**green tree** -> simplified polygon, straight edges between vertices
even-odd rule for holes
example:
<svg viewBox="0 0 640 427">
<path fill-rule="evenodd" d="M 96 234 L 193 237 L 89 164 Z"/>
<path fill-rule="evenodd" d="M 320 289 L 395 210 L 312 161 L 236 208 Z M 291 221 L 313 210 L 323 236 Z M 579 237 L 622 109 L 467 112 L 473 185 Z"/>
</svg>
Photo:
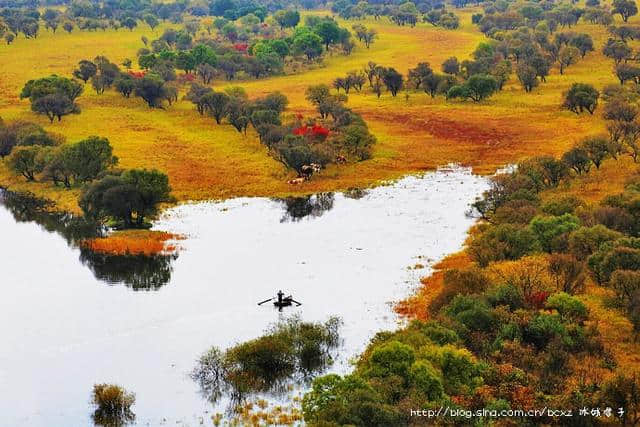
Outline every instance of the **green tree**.
<svg viewBox="0 0 640 427">
<path fill-rule="evenodd" d="M 537 87 L 539 83 L 537 77 L 537 72 L 535 68 L 525 63 L 523 63 L 518 65 L 516 72 L 518 79 L 522 85 L 526 92 L 532 92 L 533 88 Z"/>
<path fill-rule="evenodd" d="M 293 51 L 297 54 L 304 54 L 308 60 L 318 57 L 322 54 L 322 43 L 323 41 L 321 37 L 314 33 L 309 31 L 305 31 L 296 35 L 293 40 Z"/>
<path fill-rule="evenodd" d="M 86 60 L 81 60 L 78 65 L 78 68 L 73 71 L 74 77 L 78 78 L 84 81 L 85 84 L 91 78 L 96 75 L 97 71 L 97 66 L 93 62 Z"/>
<path fill-rule="evenodd" d="M 297 26 L 300 21 L 300 15 L 298 11 L 290 10 L 280 10 L 273 15 L 273 17 L 278 24 L 280 25 L 281 29 L 288 28 L 293 28 Z"/>
<path fill-rule="evenodd" d="M 131 17 L 126 17 L 121 21 L 121 25 L 127 28 L 131 31 L 137 26 L 137 22 L 135 18 Z"/>
<path fill-rule="evenodd" d="M 147 74 L 142 78 L 137 80 L 134 91 L 135 95 L 143 99 L 150 108 L 162 108 L 162 102 L 166 99 L 167 93 L 167 89 L 165 86 L 165 82 L 158 76 L 154 74 Z"/>
<path fill-rule="evenodd" d="M 159 24 L 158 20 L 154 15 L 150 14 L 146 14 L 142 16 L 144 21 L 153 31 Z"/>
<path fill-rule="evenodd" d="M 547 217 L 541 216 L 537 216 L 530 222 L 530 228 L 533 233 L 541 245 L 543 250 L 550 252 L 556 251 L 559 247 L 566 244 L 568 234 L 580 227 L 580 220 L 576 217 L 570 214 L 565 214 L 561 216 L 551 216 Z"/>
<path fill-rule="evenodd" d="M 132 169 L 126 171 L 122 174 L 122 178 L 125 183 L 134 187 L 139 195 L 140 204 L 136 212 L 136 218 L 138 225 L 142 225 L 145 218 L 156 213 L 158 204 L 162 202 L 169 202 L 171 189 L 167 175 L 155 169 L 150 170 L 144 169 Z"/>
<path fill-rule="evenodd" d="M 8 157 L 8 164 L 10 169 L 14 172 L 22 175 L 28 181 L 34 181 L 36 174 L 41 172 L 44 166 L 39 162 L 37 160 L 39 152 L 41 148 L 40 146 L 30 146 L 28 147 L 16 147 Z"/>
<path fill-rule="evenodd" d="M 580 147 L 584 150 L 591 161 L 596 167 L 597 170 L 602 163 L 609 155 L 609 146 L 607 138 L 602 136 L 594 136 L 592 137 L 587 137 L 580 143 Z"/>
<path fill-rule="evenodd" d="M 573 112 L 579 114 L 586 110 L 591 114 L 593 114 L 598 104 L 599 93 L 592 85 L 583 83 L 574 83 L 571 87 L 565 94 L 565 98 L 563 106 Z"/>
<path fill-rule="evenodd" d="M 31 107 L 33 111 L 47 116 L 52 123 L 56 117 L 60 122 L 63 115 L 78 114 L 80 111 L 79 106 L 73 102 L 65 95 L 61 93 L 56 93 L 43 96 L 38 98 L 32 102 Z"/>
<path fill-rule="evenodd" d="M 205 110 L 209 112 L 215 119 L 217 124 L 220 124 L 222 120 L 228 113 L 228 105 L 230 100 L 229 96 L 222 92 L 213 92 L 207 94 L 202 97 L 201 101 L 205 106 Z"/>
<path fill-rule="evenodd" d="M 340 40 L 340 29 L 336 22 L 332 20 L 326 19 L 313 27 L 313 32 L 317 34 L 321 38 L 326 50 L 328 50 L 330 45 L 336 43 Z"/>
<path fill-rule="evenodd" d="M 471 99 L 475 102 L 479 102 L 487 98 L 496 92 L 498 88 L 498 84 L 493 76 L 477 74 L 472 76 L 462 85 L 453 86 L 447 93 L 447 98 L 456 98 Z"/>
<path fill-rule="evenodd" d="M 402 89 L 404 83 L 404 79 L 402 74 L 398 72 L 393 68 L 386 68 L 382 77 L 384 84 L 394 97 L 396 96 L 398 92 Z"/>
<path fill-rule="evenodd" d="M 616 14 L 620 14 L 624 22 L 628 21 L 629 17 L 636 15 L 638 13 L 638 9 L 635 0 L 613 0 L 613 6 L 612 13 Z"/>
<path fill-rule="evenodd" d="M 118 160 L 113 154 L 113 150 L 108 139 L 96 136 L 91 136 L 69 146 L 66 153 L 67 163 L 68 167 L 72 172 L 75 182 L 87 182 L 95 179 L 109 168 L 117 164 Z"/>
<path fill-rule="evenodd" d="M 123 72 L 114 82 L 114 86 L 116 90 L 124 96 L 129 99 L 131 92 L 132 94 L 136 86 L 136 82 L 134 78 L 130 75 Z"/>
</svg>

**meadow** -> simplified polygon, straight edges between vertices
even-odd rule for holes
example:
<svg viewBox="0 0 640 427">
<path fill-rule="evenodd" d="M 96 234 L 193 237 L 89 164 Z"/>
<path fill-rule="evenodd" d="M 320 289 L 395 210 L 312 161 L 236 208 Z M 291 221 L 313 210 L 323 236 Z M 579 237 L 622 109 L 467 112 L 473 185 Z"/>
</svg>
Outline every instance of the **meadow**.
<svg viewBox="0 0 640 427">
<path fill-rule="evenodd" d="M 378 139 L 372 159 L 354 164 L 331 166 L 302 186 L 292 187 L 285 182 L 293 175 L 268 156 L 252 129 L 246 137 L 238 133 L 229 125 L 216 125 L 212 118 L 200 116 L 189 101 L 181 100 L 165 110 L 150 109 L 139 99 L 126 99 L 112 90 L 98 96 L 88 83 L 79 100 L 82 112 L 52 124 L 44 117 L 31 113 L 28 100 L 19 100 L 19 92 L 26 81 L 54 73 L 69 76 L 79 60 L 103 55 L 118 64 L 126 58 L 135 59 L 143 35 L 151 39 L 158 37 L 167 25 L 162 25 L 151 31 L 145 24 L 130 30 L 52 32 L 43 30 L 36 39 L 17 38 L 12 45 L 0 45 L 0 63 L 4 64 L 0 84 L 0 115 L 4 120 L 20 119 L 36 121 L 49 131 L 62 134 L 71 142 L 93 134 L 109 138 L 123 168 L 156 168 L 168 173 L 176 200 L 222 199 L 237 196 L 278 196 L 367 186 L 406 174 L 430 170 L 453 161 L 472 166 L 476 172 L 486 174 L 528 155 L 545 153 L 558 155 L 584 136 L 605 129 L 601 114 L 578 116 L 561 108 L 562 94 L 573 82 L 588 82 L 599 88 L 616 81 L 612 71 L 613 62 L 599 52 L 607 36 L 604 27 L 581 23 L 570 30 L 588 32 L 593 35 L 596 49 L 560 76 L 557 69 L 532 93 L 526 94 L 513 74 L 501 93 L 480 103 L 445 101 L 442 96 L 432 99 L 424 92 L 408 91 L 393 97 L 385 92 L 380 99 L 368 90 L 349 94 L 348 106 L 363 116 Z M 323 63 L 301 73 L 247 81 L 216 81 L 213 86 L 218 89 L 231 85 L 243 86 L 251 98 L 279 90 L 290 99 L 287 114 L 315 115 L 304 96 L 304 90 L 308 85 L 330 82 L 347 71 L 360 69 L 369 61 L 395 68 L 404 74 L 419 62 L 429 62 L 435 70 L 450 56 L 466 59 L 485 37 L 471 22 L 472 7 L 456 11 L 461 19 L 461 28 L 451 31 L 420 23 L 414 28 L 395 25 L 385 18 L 365 20 L 364 24 L 377 30 L 380 37 L 368 50 L 360 42 L 350 56 L 336 55 L 325 58 Z M 61 208 L 76 211 L 78 189 L 64 190 L 47 183 L 27 184 L 0 162 L 0 182 L 11 188 L 31 191 L 56 201 Z M 354 21 L 340 21 L 341 25 L 350 27 Z"/>
</svg>

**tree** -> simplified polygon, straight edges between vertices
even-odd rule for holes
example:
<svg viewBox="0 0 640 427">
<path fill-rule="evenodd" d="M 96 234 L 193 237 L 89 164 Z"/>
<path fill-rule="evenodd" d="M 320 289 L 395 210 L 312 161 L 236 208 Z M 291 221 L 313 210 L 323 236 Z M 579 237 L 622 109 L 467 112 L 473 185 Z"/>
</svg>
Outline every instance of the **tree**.
<svg viewBox="0 0 640 427">
<path fill-rule="evenodd" d="M 213 92 L 207 94 L 203 96 L 201 102 L 205 105 L 205 110 L 209 112 L 215 119 L 217 124 L 220 124 L 222 119 L 227 115 L 228 111 L 227 107 L 229 102 L 229 96 L 222 92 Z"/>
<path fill-rule="evenodd" d="M 560 67 L 560 74 L 563 75 L 565 68 L 571 65 L 575 64 L 580 56 L 580 51 L 576 47 L 570 46 L 565 46 L 560 49 L 558 56 L 558 60 Z"/>
<path fill-rule="evenodd" d="M 599 93 L 592 85 L 583 83 L 574 83 L 569 90 L 565 94 L 565 99 L 563 106 L 573 112 L 579 114 L 586 110 L 591 114 L 593 114 L 598 104 Z"/>
<path fill-rule="evenodd" d="M 638 13 L 638 9 L 635 0 L 613 0 L 613 5 L 612 14 L 620 14 L 624 22 L 628 21 L 629 17 L 636 15 Z"/>
<path fill-rule="evenodd" d="M 154 15 L 150 14 L 145 14 L 143 17 L 144 22 L 153 30 L 159 25 L 159 21 L 158 20 Z"/>
<path fill-rule="evenodd" d="M 618 64 L 623 60 L 625 60 L 630 57 L 632 53 L 632 49 L 628 46 L 626 42 L 620 40 L 612 39 L 608 39 L 602 51 L 604 55 L 610 58 L 614 59 L 615 63 Z"/>
<path fill-rule="evenodd" d="M 10 154 L 12 150 L 18 143 L 17 135 L 14 131 L 7 126 L 0 122 L 0 158 L 3 159 Z"/>
<path fill-rule="evenodd" d="M 607 158 L 609 154 L 608 141 L 606 137 L 596 136 L 586 138 L 581 142 L 580 147 L 585 150 L 586 154 L 598 170 L 603 160 Z"/>
<path fill-rule="evenodd" d="M 293 42 L 293 51 L 297 54 L 304 54 L 310 62 L 314 58 L 319 57 L 322 53 L 322 44 L 323 40 L 320 36 L 310 31 L 305 31 L 307 32 L 302 32 L 294 37 Z"/>
<path fill-rule="evenodd" d="M 125 17 L 121 22 L 122 26 L 126 27 L 127 28 L 131 31 L 137 26 L 137 22 L 135 18 L 131 17 Z"/>
<path fill-rule="evenodd" d="M 362 40 L 365 44 L 366 48 L 369 49 L 371 45 L 374 42 L 378 35 L 377 31 L 374 29 L 366 29 L 364 33 L 362 39 Z"/>
<path fill-rule="evenodd" d="M 69 98 L 73 102 L 81 94 L 83 89 L 82 85 L 75 80 L 56 76 L 58 75 L 51 75 L 51 76 L 34 80 L 29 80 L 25 85 L 21 92 L 20 99 L 29 98 L 32 103 L 37 99 L 44 96 L 54 94 L 62 94 Z"/>
<path fill-rule="evenodd" d="M 454 75 L 455 75 L 459 74 L 460 70 L 460 65 L 457 58 L 455 57 L 451 57 L 449 58 L 443 62 L 442 67 L 442 71 L 447 74 Z"/>
<path fill-rule="evenodd" d="M 47 8 L 42 15 L 42 18 L 45 22 L 45 27 L 51 29 L 54 34 L 58 27 L 60 19 L 60 12 L 54 9 Z"/>
<path fill-rule="evenodd" d="M 615 70 L 616 77 L 619 79 L 621 85 L 624 85 L 625 82 L 630 80 L 639 83 L 640 81 L 640 68 L 626 63 L 620 63 L 616 65 Z"/>
<path fill-rule="evenodd" d="M 230 101 L 228 107 L 228 118 L 229 122 L 238 132 L 247 134 L 246 133 L 247 128 L 250 121 L 249 119 L 250 113 L 250 106 L 247 101 L 241 98 L 235 97 L 230 97 Z"/>
<path fill-rule="evenodd" d="M 125 183 L 132 186 L 138 194 L 140 204 L 136 212 L 136 218 L 138 225 L 142 225 L 146 217 L 156 213 L 157 205 L 162 202 L 169 202 L 171 189 L 167 175 L 155 169 L 150 170 L 144 169 L 132 169 L 126 171 L 122 174 L 122 178 Z"/>
<path fill-rule="evenodd" d="M 68 32 L 66 33 L 70 33 L 73 31 L 74 25 L 70 22 L 68 21 L 63 24 L 63 29 Z"/>
<path fill-rule="evenodd" d="M 297 26 L 300 21 L 300 15 L 298 11 L 288 10 L 280 10 L 273 15 L 273 17 L 278 24 L 280 25 L 281 29 L 288 28 L 293 28 Z"/>
<path fill-rule="evenodd" d="M 73 75 L 78 78 L 84 81 L 85 84 L 91 78 L 96 75 L 97 71 L 97 66 L 93 62 L 86 60 L 81 60 L 78 65 L 78 68 L 73 71 Z"/>
<path fill-rule="evenodd" d="M 516 70 L 516 72 L 518 79 L 522 85 L 526 92 L 532 92 L 533 88 L 537 87 L 539 83 L 537 77 L 537 72 L 535 68 L 523 62 L 524 63 L 519 64 Z"/>
<path fill-rule="evenodd" d="M 134 78 L 130 75 L 123 72 L 114 82 L 114 86 L 116 90 L 124 96 L 129 99 L 131 92 L 132 94 L 136 86 L 136 82 Z"/>
<path fill-rule="evenodd" d="M 408 75 L 408 80 L 411 81 L 416 89 L 420 89 L 425 79 L 433 73 L 433 71 L 430 67 L 429 63 L 422 62 L 417 64 L 415 68 L 409 70 Z"/>
<path fill-rule="evenodd" d="M 396 71 L 394 68 L 391 67 L 386 69 L 385 68 L 382 78 L 385 85 L 394 97 L 397 95 L 398 91 L 402 89 L 404 83 L 404 79 L 402 74 Z"/>
<path fill-rule="evenodd" d="M 583 273 L 584 269 L 584 264 L 578 260 L 573 255 L 565 254 L 553 254 L 549 260 L 549 270 L 556 282 L 556 289 L 562 292 L 565 292 L 572 295 L 577 293 L 583 291 L 584 287 L 585 277 Z"/>
<path fill-rule="evenodd" d="M 282 163 L 286 167 L 295 170 L 301 177 L 303 172 L 303 166 L 313 163 L 324 164 L 328 162 L 323 153 L 317 150 L 308 143 L 300 136 L 287 135 L 284 140 L 275 144 L 273 152 L 275 159 Z"/>
<path fill-rule="evenodd" d="M 111 167 L 117 164 L 118 160 L 113 154 L 113 150 L 108 139 L 95 136 L 91 136 L 68 146 L 65 154 L 68 169 L 72 171 L 72 175 L 75 182 L 87 182 L 95 179 L 101 174 Z"/>
<path fill-rule="evenodd" d="M 425 93 L 429 93 L 433 99 L 441 86 L 442 82 L 445 80 L 445 76 L 440 74 L 432 73 L 426 77 L 422 83 L 423 89 Z"/>
<path fill-rule="evenodd" d="M 305 97 L 308 101 L 317 106 L 322 104 L 327 101 L 331 94 L 328 86 L 323 84 L 317 85 L 308 87 L 305 92 Z"/>
<path fill-rule="evenodd" d="M 475 102 L 479 102 L 487 98 L 496 92 L 498 88 L 498 84 L 494 77 L 487 75 L 479 74 L 475 74 L 468 79 L 465 83 L 461 85 L 453 86 L 447 93 L 447 98 L 456 98 L 471 99 Z"/>
<path fill-rule="evenodd" d="M 326 19 L 321 22 L 313 27 L 313 32 L 317 34 L 321 38 L 326 50 L 328 50 L 330 45 L 335 43 L 340 40 L 340 29 L 335 21 Z"/>
<path fill-rule="evenodd" d="M 142 98 L 147 103 L 150 108 L 162 108 L 162 101 L 166 98 L 167 92 L 164 81 L 159 76 L 152 74 L 147 74 L 142 78 L 137 80 L 134 91 L 135 95 Z"/>
<path fill-rule="evenodd" d="M 593 41 L 590 35 L 585 33 L 581 33 L 573 36 L 570 41 L 569 44 L 577 48 L 580 52 L 582 58 L 585 58 L 586 53 L 594 51 L 594 46 Z"/>
<path fill-rule="evenodd" d="M 73 114 L 79 114 L 80 112 L 78 105 L 73 102 L 65 95 L 61 93 L 54 93 L 37 98 L 36 100 L 32 102 L 31 107 L 33 111 L 47 116 L 52 123 L 56 117 L 60 122 L 62 117 L 63 116 Z"/>
<path fill-rule="evenodd" d="M 562 161 L 569 167 L 574 170 L 578 174 L 586 173 L 590 170 L 591 160 L 587 152 L 584 148 L 579 147 L 575 147 L 564 153 L 562 157 Z"/>
<path fill-rule="evenodd" d="M 43 165 L 37 161 L 38 154 L 41 148 L 40 146 L 30 146 L 28 147 L 16 147 L 9 156 L 8 161 L 9 168 L 14 172 L 20 174 L 25 177 L 27 181 L 34 181 L 36 174 L 42 171 Z"/>
<path fill-rule="evenodd" d="M 212 66 L 208 64 L 204 63 L 206 64 L 201 64 L 197 66 L 196 71 L 196 73 L 200 76 L 203 81 L 204 84 L 209 84 L 215 76 L 216 72 L 216 69 Z"/>
</svg>

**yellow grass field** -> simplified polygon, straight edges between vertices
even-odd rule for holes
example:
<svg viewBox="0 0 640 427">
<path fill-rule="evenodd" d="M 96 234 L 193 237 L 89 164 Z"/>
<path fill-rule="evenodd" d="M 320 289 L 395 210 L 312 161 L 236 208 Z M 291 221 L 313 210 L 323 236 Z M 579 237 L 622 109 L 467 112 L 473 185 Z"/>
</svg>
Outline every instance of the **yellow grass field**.
<svg viewBox="0 0 640 427">
<path fill-rule="evenodd" d="M 292 187 L 285 182 L 292 174 L 269 157 L 254 135 L 242 136 L 229 125 L 216 125 L 212 118 L 199 116 L 190 102 L 182 100 L 165 110 L 151 110 L 139 99 L 126 99 L 111 90 L 97 96 L 89 84 L 78 100 L 83 112 L 52 124 L 44 117 L 31 113 L 28 100 L 19 100 L 19 91 L 27 80 L 55 73 L 69 76 L 79 60 L 104 55 L 118 64 L 126 58 L 135 59 L 135 52 L 142 47 L 141 35 L 153 40 L 163 32 L 162 26 L 153 31 L 141 24 L 133 32 L 125 29 L 91 32 L 53 33 L 43 30 L 35 41 L 20 37 L 10 46 L 0 45 L 0 115 L 4 120 L 19 119 L 37 121 L 50 131 L 63 134 L 72 142 L 90 135 L 109 137 L 123 168 L 141 167 L 156 168 L 168 173 L 175 197 L 180 201 L 225 198 L 236 196 L 269 196 L 337 190 L 368 185 L 405 174 L 428 170 L 450 162 L 458 162 L 472 166 L 478 173 L 491 173 L 498 167 L 532 154 L 560 154 L 583 136 L 605 130 L 600 114 L 579 116 L 561 109 L 562 92 L 575 82 L 592 83 L 598 88 L 617 81 L 612 73 L 613 62 L 601 55 L 600 50 L 607 36 L 604 27 L 581 23 L 571 31 L 588 30 L 594 37 L 596 51 L 568 69 L 562 77 L 555 68 L 548 79 L 530 94 L 525 94 L 514 74 L 501 93 L 480 104 L 446 101 L 441 96 L 433 100 L 423 92 L 400 93 L 395 99 L 386 93 L 379 99 L 368 91 L 350 94 L 348 105 L 364 117 L 378 140 L 372 160 L 350 165 L 332 166 L 301 186 Z M 447 57 L 467 58 L 484 37 L 471 22 L 472 9 L 456 10 L 463 27 L 454 31 L 439 29 L 423 23 L 414 28 L 397 26 L 385 19 L 363 23 L 378 30 L 379 38 L 369 50 L 359 43 L 351 56 L 334 55 L 325 59 L 323 65 L 303 73 L 254 81 L 231 82 L 244 87 L 251 97 L 278 90 L 290 98 L 289 113 L 315 114 L 304 98 L 304 89 L 311 84 L 330 83 L 336 77 L 360 68 L 371 60 L 404 73 L 419 62 L 428 61 L 436 70 Z M 65 209 L 76 210 L 78 189 L 67 191 L 47 183 L 24 183 L 23 178 L 13 175 L 0 161 L 0 185 L 46 195 Z M 219 90 L 230 83 L 217 81 L 213 86 Z M 353 22 L 340 22 L 349 28 Z"/>
</svg>

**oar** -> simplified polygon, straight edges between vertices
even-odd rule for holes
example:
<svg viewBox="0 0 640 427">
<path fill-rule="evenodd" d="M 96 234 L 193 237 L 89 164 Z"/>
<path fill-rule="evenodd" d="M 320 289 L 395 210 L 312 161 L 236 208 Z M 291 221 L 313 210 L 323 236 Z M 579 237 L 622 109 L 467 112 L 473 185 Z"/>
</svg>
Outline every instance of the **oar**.
<svg viewBox="0 0 640 427">
<path fill-rule="evenodd" d="M 270 298 L 261 302 L 258 303 L 258 305 L 261 305 L 274 299 L 273 297 L 271 298 Z"/>
<path fill-rule="evenodd" d="M 290 300 L 298 305 L 296 306 L 300 306 L 303 304 L 301 303 L 300 303 L 292 299 Z"/>
</svg>

